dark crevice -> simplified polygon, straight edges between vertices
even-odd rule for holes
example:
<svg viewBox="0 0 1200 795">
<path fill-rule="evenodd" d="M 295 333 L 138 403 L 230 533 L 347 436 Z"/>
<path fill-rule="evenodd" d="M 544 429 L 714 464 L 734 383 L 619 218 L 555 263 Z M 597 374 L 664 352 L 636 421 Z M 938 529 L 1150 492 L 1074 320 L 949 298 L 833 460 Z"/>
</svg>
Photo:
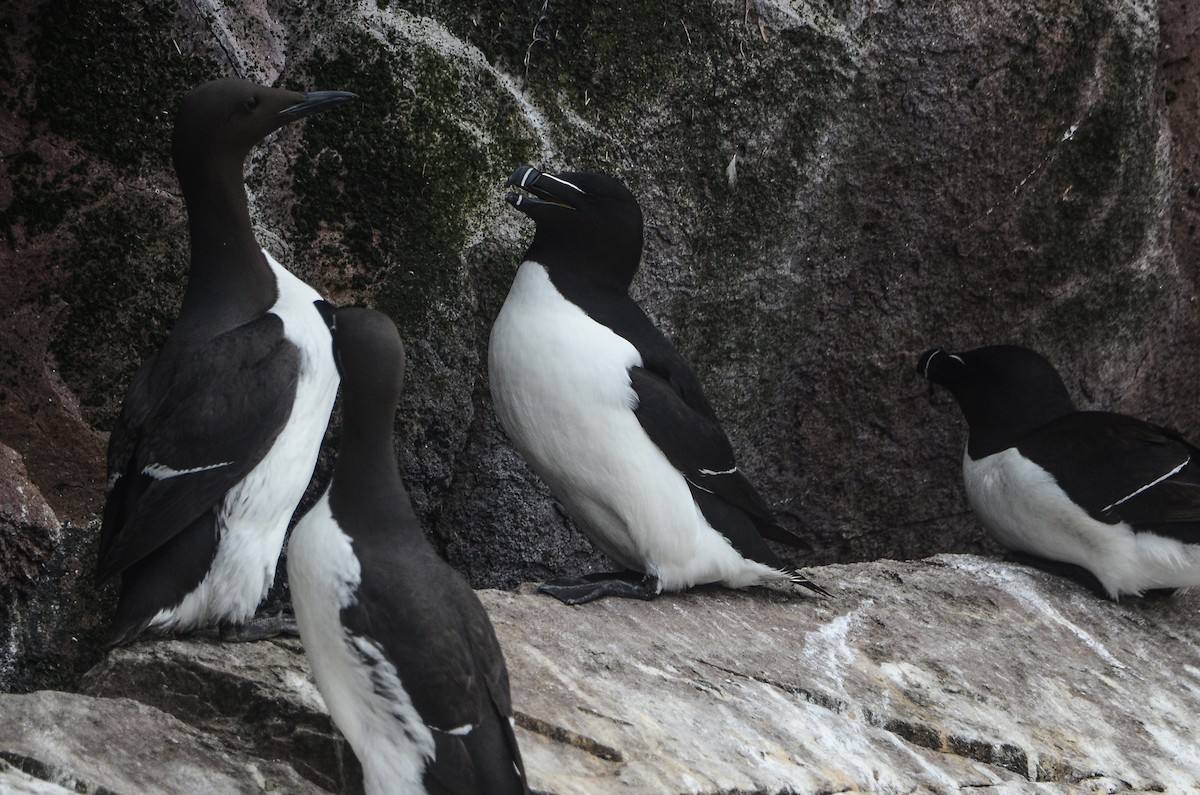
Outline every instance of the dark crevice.
<svg viewBox="0 0 1200 795">
<path fill-rule="evenodd" d="M 579 733 L 518 711 L 515 716 L 517 726 L 545 737 L 555 742 L 574 747 L 608 762 L 621 763 L 625 761 L 623 754 L 618 750 Z"/>
</svg>

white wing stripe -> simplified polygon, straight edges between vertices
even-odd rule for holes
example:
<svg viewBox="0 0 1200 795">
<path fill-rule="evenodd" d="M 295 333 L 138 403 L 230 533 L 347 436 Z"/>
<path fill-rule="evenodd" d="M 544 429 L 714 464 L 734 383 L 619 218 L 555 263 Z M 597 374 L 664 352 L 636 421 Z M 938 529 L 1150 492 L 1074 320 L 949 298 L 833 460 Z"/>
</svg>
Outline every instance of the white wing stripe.
<svg viewBox="0 0 1200 795">
<path fill-rule="evenodd" d="M 156 463 L 143 468 L 142 473 L 155 479 L 160 480 L 201 472 L 227 466 L 233 463 L 233 461 L 180 470 L 173 469 L 164 465 Z"/>
<path fill-rule="evenodd" d="M 1102 512 L 1106 512 L 1127 501 L 1132 498 L 1180 472 L 1190 461 L 1190 455 L 1186 460 L 1170 471 L 1153 481 L 1137 489 L 1131 493 L 1102 509 Z"/>
<path fill-rule="evenodd" d="M 585 191 L 572 183 L 559 177 L 550 174 L 542 173 L 541 176 L 555 181 L 571 188 L 584 195 Z"/>
</svg>

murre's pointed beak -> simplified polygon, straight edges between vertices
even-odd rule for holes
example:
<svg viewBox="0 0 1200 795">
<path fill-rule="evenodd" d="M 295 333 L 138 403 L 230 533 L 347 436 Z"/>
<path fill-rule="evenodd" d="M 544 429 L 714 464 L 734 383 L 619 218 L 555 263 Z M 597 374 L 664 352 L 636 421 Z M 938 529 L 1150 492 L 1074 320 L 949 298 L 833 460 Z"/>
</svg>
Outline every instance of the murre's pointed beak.
<svg viewBox="0 0 1200 795">
<path fill-rule="evenodd" d="M 316 91 L 306 93 L 303 100 L 280 111 L 278 115 L 288 122 L 323 112 L 350 101 L 359 99 L 357 95 L 347 91 Z"/>
<path fill-rule="evenodd" d="M 506 195 L 505 200 L 519 210 L 527 214 L 538 207 L 555 206 L 570 210 L 578 209 L 571 203 L 572 197 L 581 197 L 586 193 L 574 184 L 557 176 L 541 172 L 529 165 L 522 165 L 515 170 L 506 182 L 506 186 L 520 189 L 525 193 L 511 192 Z"/>
</svg>

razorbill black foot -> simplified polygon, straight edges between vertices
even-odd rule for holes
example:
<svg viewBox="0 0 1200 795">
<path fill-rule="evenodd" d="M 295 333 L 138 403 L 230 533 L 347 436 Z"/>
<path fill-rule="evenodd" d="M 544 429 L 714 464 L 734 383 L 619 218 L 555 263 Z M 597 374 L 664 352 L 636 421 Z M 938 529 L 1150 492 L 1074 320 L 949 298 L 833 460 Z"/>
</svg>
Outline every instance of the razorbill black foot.
<svg viewBox="0 0 1200 795">
<path fill-rule="evenodd" d="M 778 525 L 766 504 L 736 465 L 733 450 L 692 370 L 627 293 L 641 259 L 643 214 L 627 187 L 609 176 L 585 173 L 546 174 L 524 165 L 510 176 L 508 202 L 537 222 L 534 238 L 491 332 L 489 355 L 490 388 L 498 417 L 514 445 L 560 499 L 576 523 L 599 549 L 623 567 L 648 577 L 641 587 L 622 585 L 569 588 L 566 600 L 576 603 L 608 595 L 646 597 L 710 582 L 740 588 L 771 582 L 794 582 L 825 593 L 797 572 L 786 568 L 763 538 L 804 547 L 804 542 Z"/>
<path fill-rule="evenodd" d="M 1076 411 L 1064 383 L 1048 360 L 1028 348 L 1003 345 L 954 354 L 938 349 L 926 352 L 918 360 L 918 373 L 949 390 L 965 414 L 969 431 L 963 466 L 967 500 L 978 517 L 1000 544 L 1018 552 L 1082 567 L 1094 575 L 1110 598 L 1165 588 L 1185 588 L 1200 584 L 1200 451 L 1174 431 L 1123 415 L 1096 411 Z"/>
<path fill-rule="evenodd" d="M 296 616 L 315 680 L 332 717 L 362 762 L 366 793 L 443 793 L 493 795 L 526 792 L 523 767 L 514 732 L 506 666 L 495 634 L 482 605 L 464 578 L 439 558 L 425 538 L 400 478 L 393 449 L 393 423 L 404 372 L 403 347 L 393 322 L 384 315 L 367 309 L 345 308 L 334 316 L 334 343 L 343 383 L 341 438 L 330 488 L 295 527 L 289 543 L 287 567 Z"/>
<path fill-rule="evenodd" d="M 657 578 L 650 575 L 642 575 L 629 571 L 619 571 L 585 575 L 581 577 L 567 577 L 557 578 L 543 582 L 539 587 L 540 592 L 553 596 L 568 605 L 582 604 L 609 596 L 625 598 L 634 598 L 648 601 L 657 597 L 662 590 Z"/>
<path fill-rule="evenodd" d="M 111 635 L 113 644 L 127 643 L 143 632 L 181 632 L 248 621 L 271 585 L 288 523 L 311 477 L 337 388 L 329 331 L 319 309 L 321 297 L 259 247 L 253 234 L 243 182 L 243 164 L 253 146 L 280 126 L 356 98 L 347 92 L 298 93 L 227 78 L 207 83 L 184 96 L 173 130 L 173 158 L 188 212 L 191 253 L 190 269 L 180 314 L 163 348 L 141 366 L 130 386 L 108 445 L 108 488 L 100 538 L 97 581 L 121 574 L 120 593 Z"/>
</svg>

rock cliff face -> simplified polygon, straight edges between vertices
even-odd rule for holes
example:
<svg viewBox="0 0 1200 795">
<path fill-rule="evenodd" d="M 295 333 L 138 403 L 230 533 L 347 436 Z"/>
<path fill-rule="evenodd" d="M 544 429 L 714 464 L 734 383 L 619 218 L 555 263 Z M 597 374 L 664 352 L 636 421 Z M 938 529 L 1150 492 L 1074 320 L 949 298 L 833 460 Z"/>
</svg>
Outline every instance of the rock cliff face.
<svg viewBox="0 0 1200 795">
<path fill-rule="evenodd" d="M 1018 341 L 1045 352 L 1082 406 L 1134 413 L 1199 438 L 1196 220 L 1200 215 L 1196 6 L 1140 0 L 943 3 L 842 0 L 671 0 L 641 4 L 517 0 L 278 3 L 15 0 L 0 16 L 0 475 L 0 690 L 69 689 L 94 662 L 112 591 L 90 588 L 106 435 L 135 366 L 160 344 L 178 307 L 186 273 L 185 212 L 169 162 L 169 129 L 180 95 L 206 78 L 234 74 L 291 87 L 352 89 L 363 98 L 353 109 L 287 128 L 255 153 L 246 176 L 261 243 L 336 302 L 369 304 L 393 316 L 407 340 L 410 378 L 395 431 L 404 476 L 434 543 L 478 587 L 496 588 L 605 565 L 507 443 L 491 410 L 485 370 L 487 336 L 531 230 L 502 200 L 502 181 L 516 164 L 605 170 L 623 178 L 643 201 L 647 248 L 634 293 L 698 370 L 741 458 L 784 524 L 814 542 L 804 565 L 994 551 L 966 512 L 958 476 L 964 427 L 948 397 L 933 399 L 911 369 L 921 349 Z M 852 694 L 818 681 L 807 709 L 827 720 L 858 720 L 860 751 L 944 770 L 949 781 L 1014 780 L 1108 774 L 1081 733 L 1057 746 L 1029 726 L 999 739 L 970 723 L 913 722 L 882 704 L 884 689 Z M 617 749 L 630 787 L 656 782 L 635 735 L 615 735 L 533 711 L 588 747 L 567 768 L 603 778 L 605 749 Z M 1126 668 L 1097 663 L 1102 685 L 1136 682 L 1147 662 L 1104 649 Z M 1184 599 L 1164 607 L 1098 606 L 1127 623 L 1192 605 Z M 774 673 L 730 684 L 782 697 L 796 682 Z M 1147 618 L 1146 659 L 1183 641 Z M 1153 788 L 1156 772 L 1133 764 L 1113 776 L 1133 787 Z M 799 788 L 838 789 L 841 779 L 813 774 Z M 798 751 L 791 763 L 807 769 L 824 751 Z M 276 753 L 232 745 L 229 759 Z M 768 774 L 733 787 L 780 787 Z M 510 597 L 488 596 L 501 622 Z M 775 602 L 746 596 L 747 611 Z"/>
<path fill-rule="evenodd" d="M 520 741 L 533 786 L 560 795 L 876 792 L 1186 793 L 1200 788 L 1200 752 L 1193 741 L 1200 701 L 1200 630 L 1196 625 L 1197 597 L 1109 603 L 1072 583 L 1018 565 L 945 554 L 928 560 L 827 566 L 813 572 L 835 592 L 832 600 L 766 588 L 748 592 L 707 590 L 645 602 L 613 600 L 572 608 L 526 590 L 481 592 L 509 662 Z M 72 783 L 88 792 L 189 791 L 196 767 L 229 778 L 228 791 L 358 791 L 355 760 L 331 728 L 296 641 L 220 644 L 203 641 L 145 643 L 113 652 L 83 679 L 81 695 L 48 692 L 0 696 L 0 788 L 6 775 Z"/>
<path fill-rule="evenodd" d="M 1130 411 L 1195 432 L 1194 278 L 1175 248 L 1189 239 L 1171 215 L 1193 200 L 1189 137 L 1171 137 L 1193 90 L 1187 59 L 1163 57 L 1163 30 L 1185 27 L 1181 11 L 1133 0 L 1024 5 L 998 0 L 961 6 L 883 2 L 669 2 L 627 7 L 532 2 L 308 4 L 305 11 L 273 2 L 158 4 L 151 10 L 117 0 L 71 7 L 25 0 L 5 20 L 4 188 L 0 190 L 6 308 L 3 434 L 61 519 L 87 524 L 102 496 L 101 444 L 134 368 L 161 341 L 178 303 L 186 268 L 183 210 L 169 162 L 168 133 L 179 95 L 204 78 L 231 73 L 295 86 L 351 89 L 363 97 L 354 109 L 290 128 L 256 153 L 248 177 L 261 242 L 336 301 L 369 303 L 392 314 L 408 341 L 412 372 L 397 436 L 410 488 L 440 547 L 480 585 L 503 585 L 597 562 L 503 439 L 490 409 L 484 368 L 487 334 L 530 233 L 527 223 L 501 202 L 503 178 L 519 163 L 613 171 L 632 186 L 647 211 L 647 245 L 636 295 L 699 370 L 743 460 L 784 522 L 815 541 L 815 563 L 980 548 L 975 531 L 959 532 L 955 463 L 963 432 L 950 404 L 929 408 L 911 371 L 914 355 L 927 346 L 1019 341 L 1047 352 L 1082 403 Z"/>
</svg>

